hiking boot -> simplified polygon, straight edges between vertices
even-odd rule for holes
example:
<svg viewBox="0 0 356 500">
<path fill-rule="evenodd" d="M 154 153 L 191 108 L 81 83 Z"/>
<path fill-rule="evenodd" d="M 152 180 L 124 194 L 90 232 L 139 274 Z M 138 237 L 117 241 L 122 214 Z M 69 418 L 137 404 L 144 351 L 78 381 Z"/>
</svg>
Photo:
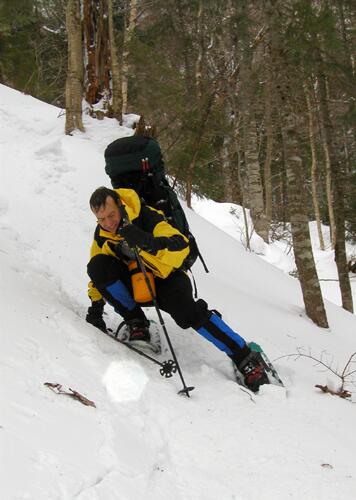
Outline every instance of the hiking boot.
<svg viewBox="0 0 356 500">
<path fill-rule="evenodd" d="M 236 364 L 237 368 L 242 375 L 244 379 L 244 385 L 249 389 L 254 392 L 258 392 L 260 386 L 264 384 L 270 384 L 269 379 L 264 366 L 263 360 L 259 352 L 251 351 L 246 358 L 245 358 L 238 364 Z"/>
<path fill-rule="evenodd" d="M 139 341 L 150 342 L 149 321 L 140 319 L 135 319 L 126 322 L 128 329 L 129 336 L 128 341 L 133 342 Z"/>
</svg>

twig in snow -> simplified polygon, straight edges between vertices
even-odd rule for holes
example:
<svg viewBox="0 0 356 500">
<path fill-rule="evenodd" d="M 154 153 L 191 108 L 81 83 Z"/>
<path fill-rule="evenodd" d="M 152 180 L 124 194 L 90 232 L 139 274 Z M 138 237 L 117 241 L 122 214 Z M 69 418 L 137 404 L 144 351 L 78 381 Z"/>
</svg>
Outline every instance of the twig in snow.
<svg viewBox="0 0 356 500">
<path fill-rule="evenodd" d="M 96 406 L 94 402 L 88 399 L 78 392 L 70 388 L 69 389 L 70 392 L 66 391 L 62 389 L 62 385 L 58 383 L 51 383 L 47 382 L 43 384 L 57 394 L 68 396 L 81 402 L 83 405 L 87 406 L 91 406 L 95 408 L 96 408 Z"/>
<path fill-rule="evenodd" d="M 251 401 L 255 404 L 256 404 L 256 402 L 253 398 L 251 394 L 246 390 L 240 386 L 239 385 L 239 389 L 243 392 L 247 394 L 248 394 L 248 397 L 249 395 Z"/>
<path fill-rule="evenodd" d="M 343 390 L 335 391 L 331 389 L 326 385 L 324 386 L 318 384 L 314 387 L 321 389 L 323 393 L 328 393 L 332 395 L 336 395 L 344 399 L 346 398 L 350 398 L 351 397 L 351 393 L 349 391 L 345 390 Z"/>
<path fill-rule="evenodd" d="M 334 362 L 333 357 L 328 364 L 323 361 L 324 352 L 321 353 L 320 359 L 318 359 L 312 355 L 311 351 L 307 354 L 303 353 L 299 347 L 297 350 L 299 352 L 276 358 L 279 359 L 290 357 L 295 357 L 296 360 L 301 357 L 305 357 L 311 359 L 316 362 L 316 365 L 320 365 L 332 373 L 341 380 L 341 385 L 338 391 L 335 391 L 329 388 L 327 385 L 323 386 L 319 384 L 315 386 L 322 390 L 323 392 L 328 393 L 333 395 L 337 395 L 343 399 L 351 397 L 351 393 L 345 389 L 345 383 L 353 383 L 353 380 L 348 380 L 352 375 L 356 373 L 356 369 L 350 371 L 350 367 L 356 360 L 356 352 L 352 353 L 349 358 L 344 367 L 341 373 L 339 371 L 336 367 L 335 370 L 332 366 Z"/>
</svg>

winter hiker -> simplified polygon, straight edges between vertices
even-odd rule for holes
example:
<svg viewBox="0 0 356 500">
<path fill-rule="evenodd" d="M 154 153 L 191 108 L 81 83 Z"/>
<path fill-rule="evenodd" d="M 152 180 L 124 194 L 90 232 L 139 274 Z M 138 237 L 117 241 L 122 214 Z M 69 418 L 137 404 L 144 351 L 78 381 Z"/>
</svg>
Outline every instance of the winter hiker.
<svg viewBox="0 0 356 500">
<path fill-rule="evenodd" d="M 135 253 L 133 249 L 137 250 L 146 268 L 153 273 L 156 297 L 159 308 L 168 313 L 182 329 L 192 328 L 229 356 L 243 376 L 245 385 L 253 391 L 258 391 L 260 385 L 270 383 L 258 353 L 250 350 L 244 339 L 230 328 L 216 311 L 208 309 L 207 303 L 203 299 L 194 300 L 190 279 L 185 271 L 179 270 L 189 252 L 188 239 L 175 228 L 168 223 L 161 212 L 142 203 L 133 189 L 110 189 L 100 186 L 90 197 L 90 207 L 98 221 L 91 249 L 91 258 L 88 264 L 88 274 L 91 280 L 89 284 L 89 296 L 92 302 L 86 317 L 86 321 L 105 332 L 106 327 L 103 317 L 104 303 L 109 303 L 123 318 L 128 328 L 131 341 L 150 341 L 149 323 L 140 304 L 134 300 L 129 266 L 135 261 Z M 127 215 L 124 222 L 123 214 Z"/>
</svg>

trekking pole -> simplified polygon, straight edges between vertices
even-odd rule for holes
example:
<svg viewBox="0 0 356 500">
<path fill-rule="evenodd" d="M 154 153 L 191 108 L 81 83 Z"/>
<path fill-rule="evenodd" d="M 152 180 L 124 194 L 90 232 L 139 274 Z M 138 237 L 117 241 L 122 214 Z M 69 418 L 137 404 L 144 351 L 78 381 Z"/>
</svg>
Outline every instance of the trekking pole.
<svg viewBox="0 0 356 500">
<path fill-rule="evenodd" d="M 118 336 L 118 331 L 115 335 L 110 328 L 103 332 L 113 339 L 139 355 L 147 359 L 160 367 L 159 371 L 161 375 L 166 378 L 171 378 L 177 370 L 176 364 L 171 360 L 161 362 L 126 342 L 121 340 Z"/>
<path fill-rule="evenodd" d="M 151 295 L 152 301 L 156 310 L 160 323 L 162 329 L 164 333 L 169 347 L 172 355 L 175 366 L 170 365 L 170 370 L 174 372 L 176 367 L 179 374 L 181 381 L 183 385 L 183 389 L 178 392 L 178 394 L 184 394 L 188 397 L 190 397 L 189 392 L 195 389 L 193 386 L 186 386 L 182 372 L 177 358 L 167 330 L 160 310 L 153 290 L 143 263 L 136 246 L 133 249 L 138 263 L 141 271 L 144 276 L 146 284 Z M 128 217 L 124 206 L 119 199 L 118 205 L 120 212 L 122 220 L 123 225 L 129 224 Z"/>
<path fill-rule="evenodd" d="M 146 284 L 150 292 L 154 306 L 156 310 L 161 326 L 166 338 L 169 347 L 183 386 L 183 389 L 178 392 L 178 394 L 184 394 L 188 397 L 190 397 L 189 391 L 195 390 L 193 386 L 187 387 L 179 363 L 177 358 L 166 327 L 160 310 L 153 290 L 145 268 L 141 258 L 139 255 L 137 248 L 134 248 L 135 255 L 141 271 L 144 276 Z"/>
</svg>

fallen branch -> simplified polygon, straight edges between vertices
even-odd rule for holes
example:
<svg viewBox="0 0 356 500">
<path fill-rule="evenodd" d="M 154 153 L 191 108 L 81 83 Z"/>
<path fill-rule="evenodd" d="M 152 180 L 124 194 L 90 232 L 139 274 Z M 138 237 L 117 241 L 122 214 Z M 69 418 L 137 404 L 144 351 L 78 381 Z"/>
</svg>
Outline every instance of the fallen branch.
<svg viewBox="0 0 356 500">
<path fill-rule="evenodd" d="M 350 398 L 351 397 L 351 393 L 349 391 L 340 389 L 339 391 L 335 391 L 331 389 L 326 385 L 325 386 L 319 385 L 315 385 L 315 387 L 320 389 L 325 393 L 329 393 L 329 394 L 338 396 L 344 399 L 346 398 Z"/>
<path fill-rule="evenodd" d="M 67 396 L 79 401 L 80 402 L 84 405 L 86 406 L 90 406 L 96 408 L 96 406 L 94 402 L 88 399 L 84 396 L 78 392 L 69 388 L 69 392 L 62 389 L 62 385 L 58 383 L 51 383 L 47 382 L 43 384 L 57 394 Z"/>
</svg>

